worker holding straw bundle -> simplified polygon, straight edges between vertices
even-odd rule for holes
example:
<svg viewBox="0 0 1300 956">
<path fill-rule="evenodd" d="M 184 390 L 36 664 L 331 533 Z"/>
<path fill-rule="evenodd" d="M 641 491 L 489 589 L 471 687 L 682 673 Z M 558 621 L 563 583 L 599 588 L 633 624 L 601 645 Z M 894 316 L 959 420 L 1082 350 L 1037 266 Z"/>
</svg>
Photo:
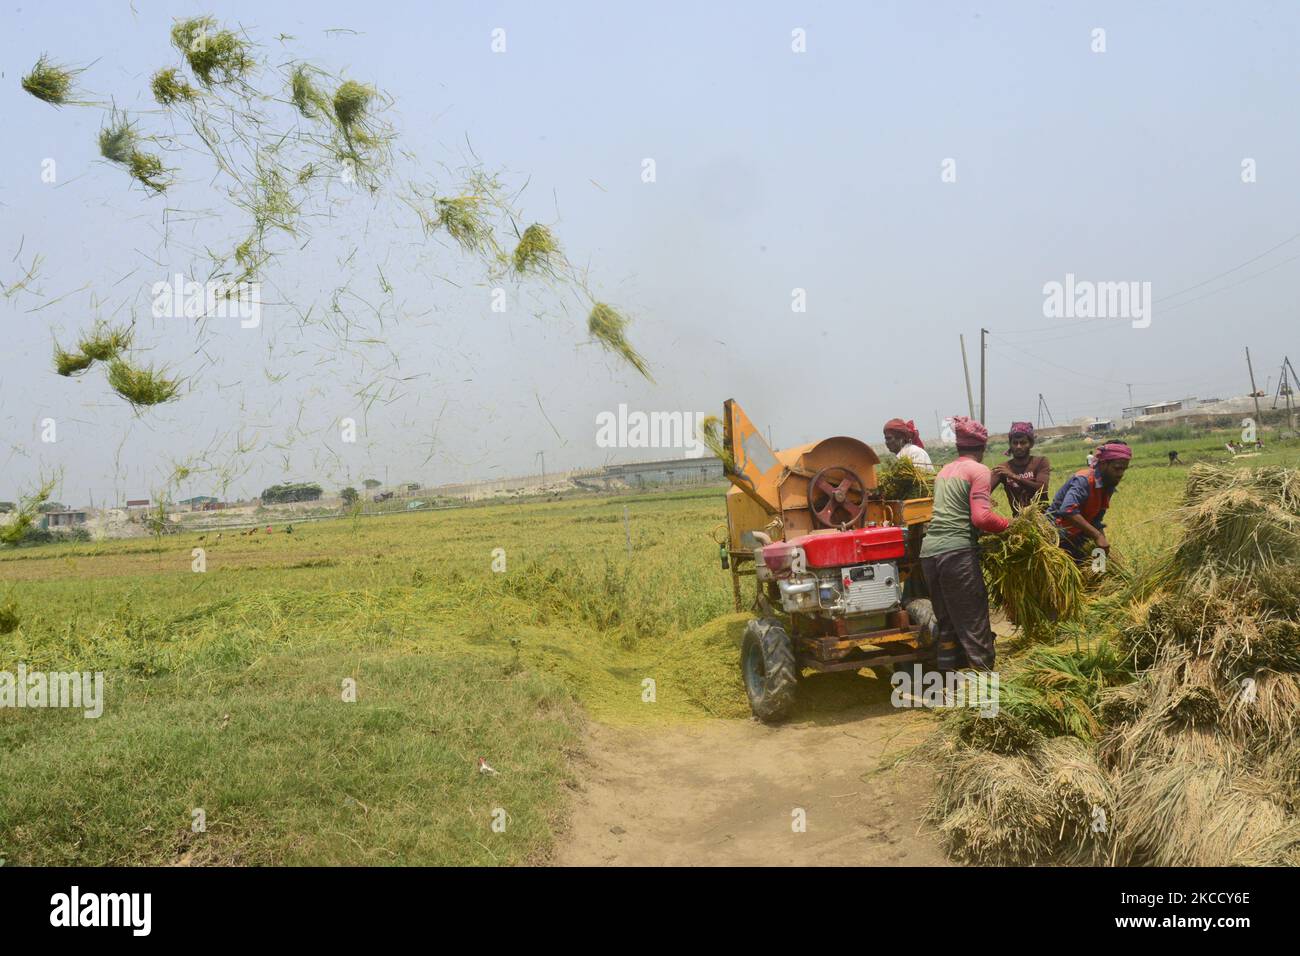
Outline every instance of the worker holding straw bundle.
<svg viewBox="0 0 1300 956">
<path fill-rule="evenodd" d="M 1095 463 L 1076 472 L 1057 492 L 1048 511 L 1057 526 L 1061 547 L 1080 563 L 1090 560 L 1090 552 L 1096 547 L 1109 554 L 1110 544 L 1104 532 L 1104 519 L 1113 493 L 1123 478 L 1132 457 L 1132 450 L 1124 441 L 1111 441 L 1097 448 L 1094 457 Z"/>
<path fill-rule="evenodd" d="M 989 671 L 995 664 L 994 638 L 989 618 L 988 595 L 981 567 L 978 540 L 982 532 L 1003 532 L 1009 521 L 992 511 L 990 498 L 991 472 L 982 462 L 988 439 L 987 429 L 978 421 L 959 415 L 952 420 L 959 458 L 948 464 L 936 475 L 933 513 L 920 554 L 923 572 L 938 625 L 938 667 L 945 672 L 968 667 Z"/>
<path fill-rule="evenodd" d="M 1008 435 L 1008 461 L 992 468 L 991 491 L 1001 485 L 1005 488 L 1013 516 L 1037 498 L 1047 496 L 1051 470 L 1050 460 L 1045 457 L 1030 455 L 1036 438 L 1033 424 L 1029 422 L 1016 422 L 1011 425 Z"/>
<path fill-rule="evenodd" d="M 925 450 L 918 431 L 913 421 L 894 418 L 886 422 L 883 428 L 886 446 L 890 452 L 899 458 L 909 458 L 916 465 L 917 469 L 923 472 L 933 473 L 934 469 L 930 456 Z"/>
</svg>

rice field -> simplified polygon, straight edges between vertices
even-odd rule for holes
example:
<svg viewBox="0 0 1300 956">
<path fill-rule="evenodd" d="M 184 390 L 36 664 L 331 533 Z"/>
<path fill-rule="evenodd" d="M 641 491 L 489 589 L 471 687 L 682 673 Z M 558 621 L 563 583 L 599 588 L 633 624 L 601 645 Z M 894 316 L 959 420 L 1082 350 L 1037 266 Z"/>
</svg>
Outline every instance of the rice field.
<svg viewBox="0 0 1300 956">
<path fill-rule="evenodd" d="M 0 548 L 0 606 L 13 626 L 0 636 L 0 669 L 104 671 L 107 694 L 102 718 L 91 720 L 57 710 L 0 710 L 0 746 L 9 757 L 0 796 L 0 857 L 19 864 L 306 863 L 512 864 L 545 861 L 563 832 L 567 792 L 585 721 L 652 726 L 749 716 L 736 654 L 746 615 L 733 613 L 729 575 L 721 569 L 712 533 L 725 519 L 722 487 L 670 493 L 526 503 L 332 520 L 286 528 L 273 517 L 253 535 L 184 533 L 157 538 Z M 1115 499 L 1108 525 L 1116 549 L 1138 567 L 1174 541 L 1168 515 L 1179 503 L 1188 468 L 1167 468 L 1164 444 L 1137 445 L 1137 458 Z M 805 713 L 852 704 L 857 678 L 809 681 Z M 1083 461 L 1085 445 L 1043 446 L 1055 464 L 1054 486 Z M 1227 458 L 1219 438 L 1176 443 L 1184 459 Z M 1249 464 L 1297 463 L 1295 444 L 1272 449 Z M 207 831 L 193 831 L 194 810 L 203 809 Z M 355 702 L 344 701 L 345 681 L 355 681 Z M 482 756 L 499 774 L 477 772 Z M 200 547 L 207 570 L 193 570 Z"/>
</svg>

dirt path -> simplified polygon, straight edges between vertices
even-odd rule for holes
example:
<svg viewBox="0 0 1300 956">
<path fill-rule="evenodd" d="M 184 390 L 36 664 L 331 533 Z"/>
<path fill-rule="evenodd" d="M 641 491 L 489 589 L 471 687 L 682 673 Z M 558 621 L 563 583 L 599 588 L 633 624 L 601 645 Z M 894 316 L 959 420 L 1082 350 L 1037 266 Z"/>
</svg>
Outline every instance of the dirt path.
<svg viewBox="0 0 1300 956">
<path fill-rule="evenodd" d="M 881 769 L 882 761 L 922 740 L 934 727 L 933 717 L 893 708 L 875 694 L 872 703 L 771 727 L 752 720 L 720 720 L 669 728 L 618 728 L 592 723 L 582 789 L 576 802 L 569 831 L 560 837 L 559 865 L 945 865 L 934 831 L 919 822 L 932 782 L 923 767 Z M 793 832 L 796 809 L 805 811 L 806 832 Z"/>
</svg>

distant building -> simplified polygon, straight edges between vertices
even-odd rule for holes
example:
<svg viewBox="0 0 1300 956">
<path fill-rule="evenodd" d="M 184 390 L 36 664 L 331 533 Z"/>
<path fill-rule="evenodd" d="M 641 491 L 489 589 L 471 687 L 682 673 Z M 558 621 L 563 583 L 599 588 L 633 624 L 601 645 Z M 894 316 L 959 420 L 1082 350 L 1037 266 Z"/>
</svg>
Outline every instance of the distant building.
<svg viewBox="0 0 1300 956">
<path fill-rule="evenodd" d="M 50 529 L 68 529 L 87 523 L 87 512 L 83 510 L 68 509 L 48 512 L 42 515 L 41 526 Z"/>
<path fill-rule="evenodd" d="M 701 484 L 723 479 L 722 463 L 717 457 L 673 459 L 605 466 L 601 477 L 607 481 L 620 481 L 631 487 L 642 487 L 656 485 Z"/>
<path fill-rule="evenodd" d="M 191 498 L 181 500 L 179 504 L 187 506 L 193 511 L 198 511 L 217 510 L 225 506 L 218 498 L 211 496 L 196 496 Z"/>
<path fill-rule="evenodd" d="M 128 499 L 125 506 L 129 509 L 147 509 L 150 505 L 150 499 Z"/>
</svg>

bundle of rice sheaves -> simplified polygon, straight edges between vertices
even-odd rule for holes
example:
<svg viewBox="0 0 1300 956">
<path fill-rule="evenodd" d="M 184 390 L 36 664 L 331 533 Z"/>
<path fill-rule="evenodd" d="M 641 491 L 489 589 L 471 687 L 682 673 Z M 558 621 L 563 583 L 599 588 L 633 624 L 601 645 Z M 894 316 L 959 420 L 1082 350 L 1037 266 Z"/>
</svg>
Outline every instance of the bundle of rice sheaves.
<svg viewBox="0 0 1300 956">
<path fill-rule="evenodd" d="M 997 865 L 1030 865 L 1046 861 L 1062 863 L 1097 863 L 1109 854 L 1111 823 L 1117 802 L 1112 784 L 1086 745 L 1069 737 L 1040 742 L 1033 750 L 1021 755 L 999 754 L 975 748 L 955 748 L 943 755 L 939 789 L 929 809 L 929 819 L 937 825 L 949 855 L 964 862 Z"/>
<path fill-rule="evenodd" d="M 1059 625 L 1077 620 L 1083 608 L 1083 579 L 1077 564 L 1059 545 L 1056 529 L 1045 513 L 1041 503 L 1034 503 L 1021 511 L 1011 522 L 1005 533 L 983 537 L 982 564 L 991 602 L 1006 611 L 1009 618 L 1020 626 L 1029 641 L 1039 641 L 1051 636 Z"/>
<path fill-rule="evenodd" d="M 893 501 L 929 497 L 933 494 L 932 476 L 918 467 L 912 459 L 905 457 L 898 457 L 894 461 L 883 466 L 877 472 L 876 492 L 882 500 Z"/>
<path fill-rule="evenodd" d="M 1296 562 L 1300 557 L 1300 470 L 1277 467 L 1250 469 L 1198 464 L 1189 473 L 1183 506 L 1179 513 L 1184 533 L 1175 557 L 1178 564 L 1186 573 L 1210 568 L 1249 570 L 1270 562 Z"/>
<path fill-rule="evenodd" d="M 1108 595 L 1082 627 L 1117 635 L 1112 658 L 1136 669 L 1136 679 L 1125 683 L 1121 668 L 1100 673 L 1076 665 L 1092 653 L 1032 649 L 1002 680 L 1000 711 L 993 719 L 960 714 L 947 723 L 948 758 L 943 768 L 934 816 L 954 855 L 977 862 L 1105 862 L 1120 865 L 1207 866 L 1300 864 L 1300 576 L 1295 573 L 1295 539 L 1300 511 L 1300 471 L 1198 466 L 1189 477 L 1178 546 L 1141 576 Z M 1021 819 L 1013 820 L 991 802 L 989 789 L 1009 771 L 1019 772 Z M 1059 827 L 1054 837 L 1044 836 L 1043 813 Z M 968 771 L 981 766 L 990 770 L 989 780 L 975 780 Z M 1089 803 L 1094 820 L 1084 826 L 1081 813 Z M 1064 698 L 1053 703 L 1046 691 L 1054 686 Z M 1070 804 L 1068 813 L 1042 809 Z M 1018 833 L 1021 850 L 1010 842 Z"/>
</svg>

